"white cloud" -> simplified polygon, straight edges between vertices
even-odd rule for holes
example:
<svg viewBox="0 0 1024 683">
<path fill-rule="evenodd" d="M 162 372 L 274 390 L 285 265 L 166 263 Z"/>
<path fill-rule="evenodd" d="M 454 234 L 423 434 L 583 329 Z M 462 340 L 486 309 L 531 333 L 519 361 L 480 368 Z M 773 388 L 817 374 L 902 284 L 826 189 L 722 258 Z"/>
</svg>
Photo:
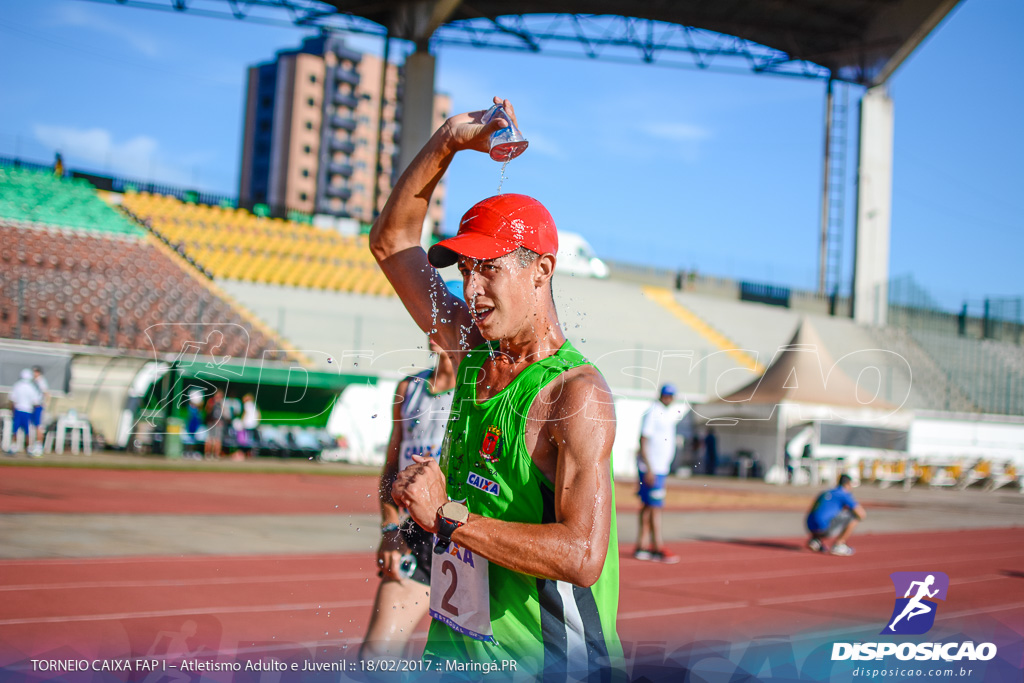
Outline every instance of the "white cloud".
<svg viewBox="0 0 1024 683">
<path fill-rule="evenodd" d="M 534 132 L 528 134 L 524 133 L 529 142 L 529 150 L 535 153 L 550 157 L 556 160 L 567 160 L 569 156 L 561 145 L 554 139 L 540 133 Z"/>
<path fill-rule="evenodd" d="M 108 19 L 89 8 L 79 3 L 65 3 L 60 9 L 58 16 L 58 23 L 62 25 L 86 29 L 121 39 L 143 55 L 152 58 L 157 57 L 160 52 L 158 42 L 152 35 L 140 32 L 137 28 L 130 28 Z"/>
<path fill-rule="evenodd" d="M 642 130 L 652 137 L 671 142 L 697 142 L 711 138 L 710 130 L 697 125 L 681 122 L 671 122 L 669 123 L 653 123 L 642 126 Z"/>
<path fill-rule="evenodd" d="M 49 148 L 61 152 L 69 166 L 79 165 L 97 170 L 101 170 L 141 180 L 153 180 L 176 184 L 189 184 L 190 174 L 175 166 L 171 166 L 161 161 L 158 141 L 150 136 L 140 135 L 120 142 L 116 141 L 110 131 L 100 128 L 83 129 L 42 124 L 33 124 L 33 133 L 38 141 Z"/>
<path fill-rule="evenodd" d="M 695 163 L 700 160 L 702 144 L 713 137 L 710 130 L 701 126 L 684 122 L 662 122 L 642 124 L 639 131 L 647 136 L 648 142 L 657 146 L 657 154 L 669 153 L 676 159 L 688 163 Z"/>
</svg>

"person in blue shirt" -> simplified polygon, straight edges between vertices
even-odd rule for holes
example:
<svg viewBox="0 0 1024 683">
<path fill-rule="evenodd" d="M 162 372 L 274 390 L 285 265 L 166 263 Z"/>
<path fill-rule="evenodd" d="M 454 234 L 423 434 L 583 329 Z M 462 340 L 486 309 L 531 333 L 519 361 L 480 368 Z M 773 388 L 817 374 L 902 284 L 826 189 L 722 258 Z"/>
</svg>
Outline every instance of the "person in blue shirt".
<svg viewBox="0 0 1024 683">
<path fill-rule="evenodd" d="M 855 552 L 846 542 L 859 522 L 866 518 L 866 511 L 852 496 L 852 479 L 844 473 L 838 480 L 838 486 L 822 493 L 816 498 L 807 516 L 806 524 L 811 536 L 807 543 L 809 549 L 818 552 L 829 552 L 834 555 L 849 556 Z M 832 536 L 837 536 L 830 551 L 823 541 Z"/>
</svg>

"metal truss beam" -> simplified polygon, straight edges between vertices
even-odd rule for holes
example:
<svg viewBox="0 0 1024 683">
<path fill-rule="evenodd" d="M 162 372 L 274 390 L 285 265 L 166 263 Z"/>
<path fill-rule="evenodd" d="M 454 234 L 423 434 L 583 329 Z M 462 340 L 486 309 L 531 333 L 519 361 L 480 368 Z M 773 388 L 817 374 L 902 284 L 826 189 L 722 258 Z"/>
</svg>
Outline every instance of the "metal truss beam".
<svg viewBox="0 0 1024 683">
<path fill-rule="evenodd" d="M 556 14 L 537 15 L 530 14 L 452 21 L 439 27 L 430 38 L 430 48 L 446 47 L 480 48 L 530 52 L 615 62 L 642 62 L 671 67 L 718 71 L 749 72 L 817 79 L 829 79 L 829 69 L 811 62 L 793 59 L 785 52 L 740 38 L 693 27 L 646 19 L 608 15 Z M 338 12 L 334 5 L 316 0 L 78 0 L 82 1 L 175 12 L 187 12 L 201 16 L 249 21 L 269 25 L 311 27 L 384 37 L 388 33 L 384 26 L 353 14 Z"/>
<path fill-rule="evenodd" d="M 828 69 L 810 62 L 792 59 L 784 52 L 739 38 L 692 27 L 645 19 L 605 15 L 554 14 L 550 15 L 512 15 L 490 19 L 476 19 L 451 22 L 440 27 L 432 37 L 431 46 L 452 46 L 538 52 L 558 56 L 580 57 L 608 61 L 639 61 L 674 67 L 742 71 L 811 78 L 829 78 Z"/>
</svg>

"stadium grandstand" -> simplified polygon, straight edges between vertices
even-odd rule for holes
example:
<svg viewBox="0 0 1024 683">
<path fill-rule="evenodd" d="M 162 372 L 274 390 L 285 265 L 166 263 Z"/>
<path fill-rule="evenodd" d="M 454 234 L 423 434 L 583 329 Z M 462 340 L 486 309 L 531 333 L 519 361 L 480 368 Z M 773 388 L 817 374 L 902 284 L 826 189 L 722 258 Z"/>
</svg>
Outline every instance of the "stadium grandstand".
<svg viewBox="0 0 1024 683">
<path fill-rule="evenodd" d="M 128 218 L 101 200 L 94 189 L 83 179 L 62 180 L 42 171 L 0 166 L 0 230 L 4 271 L 0 336 L 31 341 L 63 343 L 141 351 L 177 352 L 193 332 L 188 326 L 175 323 L 213 321 L 242 326 L 252 338 L 227 338 L 223 352 L 233 356 L 260 358 L 267 352 L 276 353 L 280 347 L 271 335 L 230 302 L 195 270 Z"/>
<path fill-rule="evenodd" d="M 316 426 L 364 449 L 346 458 L 368 463 L 379 459 L 381 435 L 360 426 L 360 411 L 384 409 L 395 379 L 429 363 L 420 335 L 368 253 L 364 226 L 345 235 L 334 227 L 317 227 L 308 216 L 274 217 L 236 207 L 232 199 L 82 173 L 76 178 L 56 178 L 50 169 L 0 165 L 0 230 L 5 271 L 0 308 L 0 335 L 7 340 L 77 346 L 120 354 L 179 354 L 208 322 L 226 324 L 223 345 L 214 352 L 236 359 L 299 361 L 321 381 Z M 788 288 L 611 262 L 611 278 L 598 279 L 562 274 L 555 278 L 555 297 L 567 335 L 602 368 L 618 398 L 620 430 L 616 451 L 631 454 L 634 428 L 647 398 L 659 382 L 672 381 L 692 406 L 712 406 L 752 382 L 770 382 L 792 350 L 813 341 L 820 377 L 842 374 L 885 409 L 872 418 L 907 436 L 897 449 L 877 449 L 857 462 L 858 475 L 882 483 L 967 481 L 987 467 L 985 480 L 1015 480 L 1017 469 L 1007 460 L 945 457 L 939 465 L 918 465 L 906 459 L 914 450 L 914 414 L 921 425 L 937 416 L 978 424 L 995 419 L 1015 423 L 1024 415 L 1024 358 L 1019 317 L 946 313 L 930 303 L 899 301 L 900 287 L 893 286 L 889 326 L 862 325 L 849 318 L 849 301 Z M 742 457 L 763 461 L 749 471 L 764 476 L 772 464 L 773 439 L 780 438 L 787 455 L 801 442 L 800 428 L 817 424 L 817 439 L 828 419 L 806 415 L 806 405 L 787 418 L 775 414 L 770 423 L 722 439 L 724 472 L 738 473 Z M 686 427 L 694 435 L 722 417 L 720 408 L 695 409 Z M 331 391 L 340 394 L 355 381 L 361 388 L 329 413 Z M 176 374 L 195 382 L 196 369 L 180 363 Z M 148 409 L 162 402 L 150 387 L 143 392 Z M 624 474 L 632 468 L 628 456 L 615 468 Z M 795 366 L 786 370 L 793 377 L 808 369 Z M 288 421 L 297 415 L 271 409 Z M 736 412 L 729 419 L 749 420 Z"/>
<path fill-rule="evenodd" d="M 369 255 L 365 236 L 345 236 L 333 231 L 318 229 L 306 223 L 278 218 L 263 218 L 243 209 L 187 203 L 173 197 L 142 192 L 125 194 L 121 205 L 155 233 L 168 241 L 216 278 L 220 279 L 375 295 L 394 295 L 390 286 Z"/>
</svg>

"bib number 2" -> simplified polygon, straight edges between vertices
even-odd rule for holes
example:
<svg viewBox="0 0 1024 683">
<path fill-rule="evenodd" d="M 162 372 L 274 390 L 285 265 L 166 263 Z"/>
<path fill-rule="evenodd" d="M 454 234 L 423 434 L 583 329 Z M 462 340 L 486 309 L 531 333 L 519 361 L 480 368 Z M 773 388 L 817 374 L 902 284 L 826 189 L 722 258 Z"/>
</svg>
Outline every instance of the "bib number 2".
<svg viewBox="0 0 1024 683">
<path fill-rule="evenodd" d="M 481 641 L 495 642 L 491 628 L 489 604 L 488 561 L 453 542 L 445 553 L 434 556 L 431 570 L 430 615 L 459 633 Z"/>
</svg>

